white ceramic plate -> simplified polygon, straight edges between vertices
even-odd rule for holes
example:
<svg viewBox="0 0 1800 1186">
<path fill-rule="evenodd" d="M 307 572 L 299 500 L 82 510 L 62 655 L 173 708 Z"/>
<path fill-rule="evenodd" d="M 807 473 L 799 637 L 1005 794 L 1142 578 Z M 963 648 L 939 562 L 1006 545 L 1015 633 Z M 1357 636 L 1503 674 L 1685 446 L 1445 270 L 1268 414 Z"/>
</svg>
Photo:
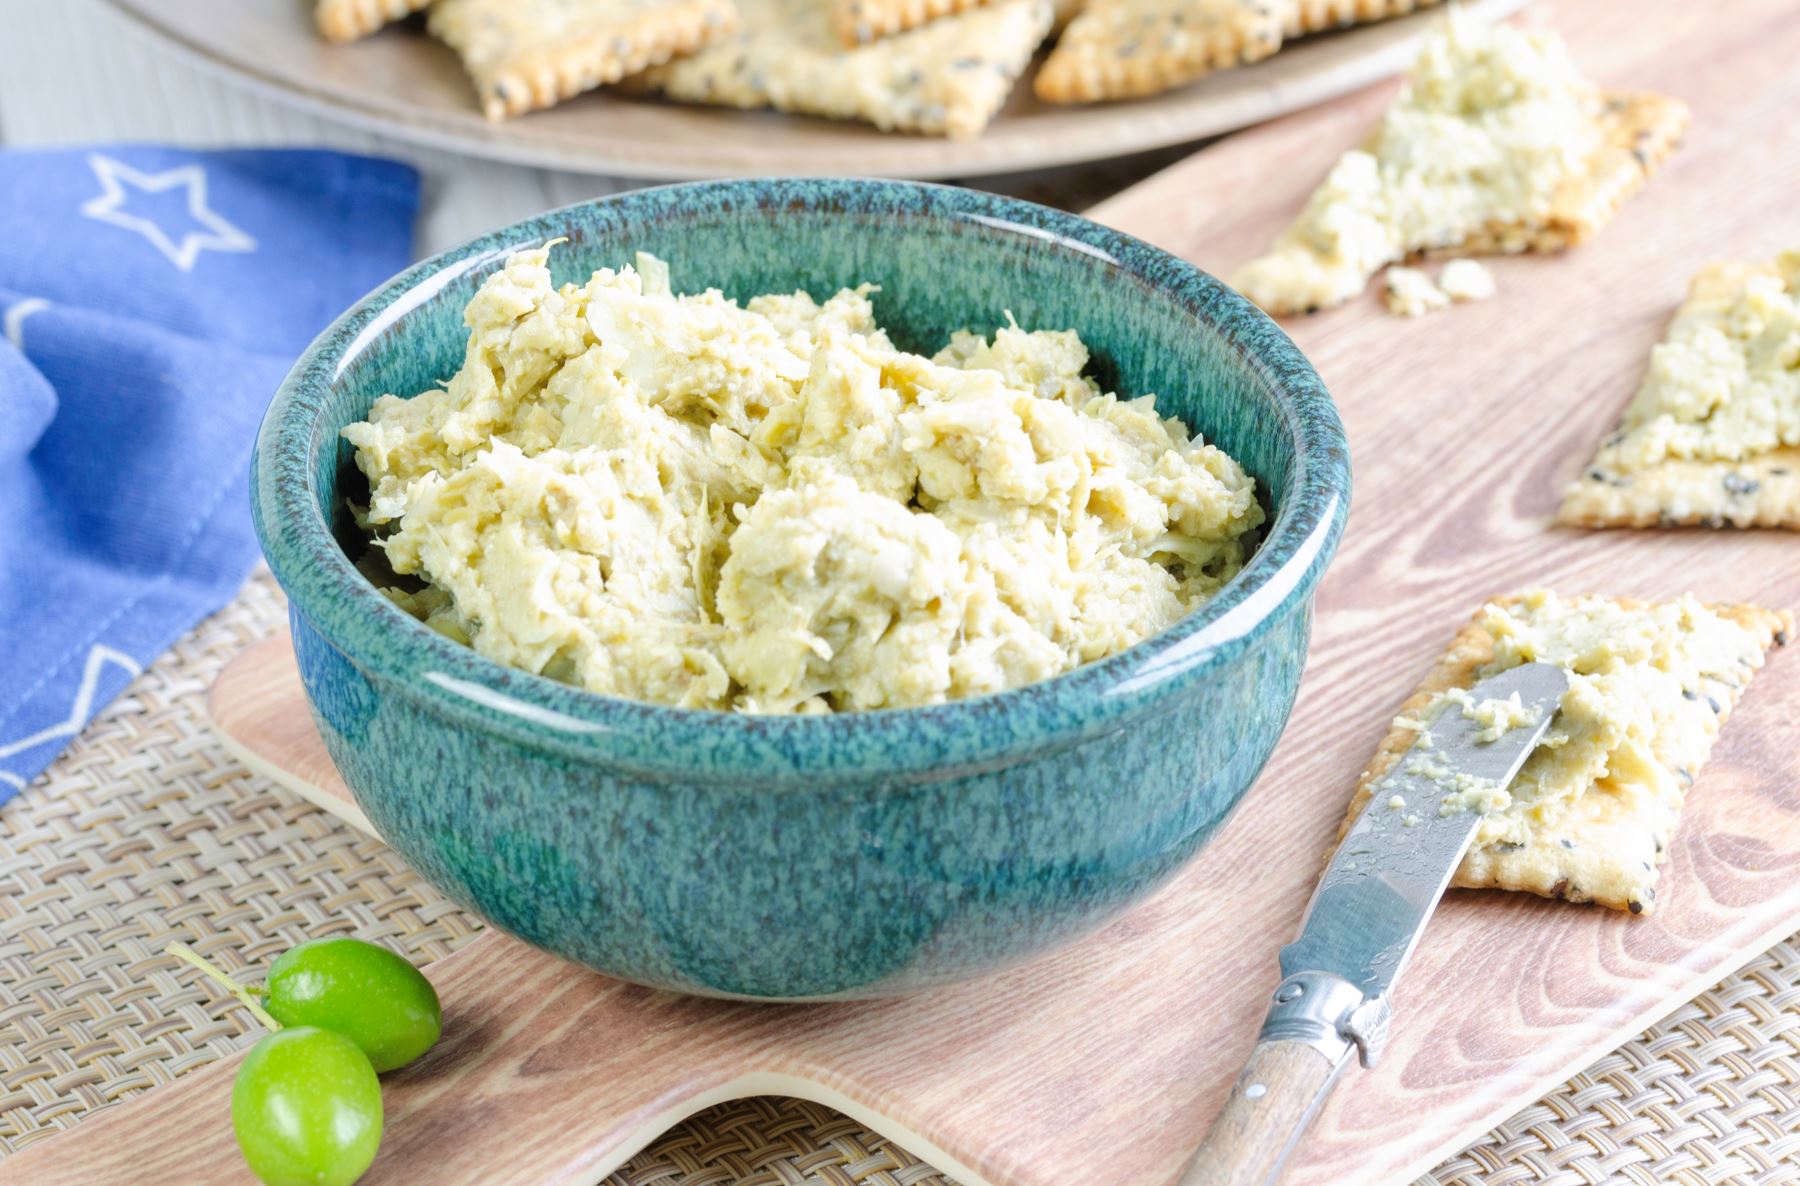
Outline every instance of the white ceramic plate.
<svg viewBox="0 0 1800 1186">
<path fill-rule="evenodd" d="M 983 137 L 963 142 L 878 132 L 864 125 L 769 113 L 692 107 L 598 93 L 500 124 L 483 119 L 455 55 L 425 34 L 417 18 L 348 46 L 327 45 L 311 28 L 311 0 L 110 0 L 111 4 L 207 64 L 307 108 L 405 140 L 520 164 L 623 177 L 671 179 L 751 175 L 860 175 L 920 178 L 975 177 L 1094 160 L 1178 144 L 1238 129 L 1349 92 L 1404 69 L 1420 34 L 1442 15 L 1434 10 L 1300 41 L 1258 64 L 1219 73 L 1179 90 L 1141 100 L 1069 108 L 1038 103 L 1025 82 Z M 1476 19 L 1495 20 L 1523 6 L 1523 0 L 1463 0 L 1462 9 Z"/>
</svg>

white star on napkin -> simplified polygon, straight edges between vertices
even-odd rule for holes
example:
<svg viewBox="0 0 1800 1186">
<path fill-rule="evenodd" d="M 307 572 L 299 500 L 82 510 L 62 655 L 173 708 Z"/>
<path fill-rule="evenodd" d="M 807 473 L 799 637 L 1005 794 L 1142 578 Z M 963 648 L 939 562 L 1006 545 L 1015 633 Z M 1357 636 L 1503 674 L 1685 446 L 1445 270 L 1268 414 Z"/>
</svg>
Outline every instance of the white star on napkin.
<svg viewBox="0 0 1800 1186">
<path fill-rule="evenodd" d="M 143 174 L 112 158 L 93 153 L 87 158 L 104 191 L 81 206 L 83 216 L 141 234 L 181 271 L 191 271 L 201 251 L 254 252 L 257 241 L 207 206 L 207 184 L 204 169 L 196 163 L 157 174 Z M 194 221 L 207 229 L 207 233 L 184 231 L 178 244 L 155 221 L 127 212 L 128 188 L 145 193 L 161 193 L 181 186 L 187 189 L 187 213 Z"/>
</svg>

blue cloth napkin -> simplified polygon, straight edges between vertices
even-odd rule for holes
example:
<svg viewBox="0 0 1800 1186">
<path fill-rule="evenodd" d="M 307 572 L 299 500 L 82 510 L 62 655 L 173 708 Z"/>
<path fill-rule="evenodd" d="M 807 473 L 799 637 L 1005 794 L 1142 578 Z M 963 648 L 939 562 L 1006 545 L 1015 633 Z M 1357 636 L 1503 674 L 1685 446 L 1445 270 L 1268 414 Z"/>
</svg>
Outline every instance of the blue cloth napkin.
<svg viewBox="0 0 1800 1186">
<path fill-rule="evenodd" d="M 0 611 L 0 803 L 12 796 L 49 763 L 94 711 L 118 693 L 157 654 L 233 596 L 258 556 L 246 506 L 248 458 L 261 413 L 290 365 L 311 339 L 351 302 L 411 262 L 419 179 L 405 164 L 319 151 L 193 151 L 140 146 L 0 153 Z"/>
</svg>

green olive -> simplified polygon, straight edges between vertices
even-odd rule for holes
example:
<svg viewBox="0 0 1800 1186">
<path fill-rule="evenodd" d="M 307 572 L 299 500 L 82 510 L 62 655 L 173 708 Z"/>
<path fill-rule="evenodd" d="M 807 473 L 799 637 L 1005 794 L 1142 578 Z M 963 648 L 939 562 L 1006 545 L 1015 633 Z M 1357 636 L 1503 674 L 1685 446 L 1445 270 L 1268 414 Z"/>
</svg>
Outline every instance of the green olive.
<svg viewBox="0 0 1800 1186">
<path fill-rule="evenodd" d="M 232 1092 L 232 1120 L 240 1150 L 253 1173 L 267 1186 L 351 1186 L 371 1164 L 379 1146 L 383 1121 L 380 1083 L 368 1059 L 352 1041 L 335 1033 L 311 1027 L 295 1027 L 269 1034 L 256 1044 L 239 1067 Z"/>
<path fill-rule="evenodd" d="M 405 959 L 382 947 L 348 937 L 330 937 L 302 943 L 279 957 L 272 966 L 265 985 L 264 1008 L 284 1026 L 313 1026 L 343 1035 L 358 1046 L 378 1073 L 406 1065 L 430 1049 L 441 1033 L 441 1004 L 429 981 Z"/>
</svg>

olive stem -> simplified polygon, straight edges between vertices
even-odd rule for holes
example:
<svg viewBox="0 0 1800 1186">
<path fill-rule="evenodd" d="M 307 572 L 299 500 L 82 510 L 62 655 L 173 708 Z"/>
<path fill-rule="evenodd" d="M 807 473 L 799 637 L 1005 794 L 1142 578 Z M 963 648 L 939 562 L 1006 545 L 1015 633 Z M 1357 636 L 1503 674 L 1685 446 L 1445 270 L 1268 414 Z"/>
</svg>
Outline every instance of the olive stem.
<svg viewBox="0 0 1800 1186">
<path fill-rule="evenodd" d="M 180 942 L 170 942 L 165 949 L 166 953 L 192 965 L 221 986 L 244 1006 L 269 1030 L 280 1030 L 282 1026 L 256 999 L 251 991 L 230 978 L 185 944 Z"/>
</svg>

